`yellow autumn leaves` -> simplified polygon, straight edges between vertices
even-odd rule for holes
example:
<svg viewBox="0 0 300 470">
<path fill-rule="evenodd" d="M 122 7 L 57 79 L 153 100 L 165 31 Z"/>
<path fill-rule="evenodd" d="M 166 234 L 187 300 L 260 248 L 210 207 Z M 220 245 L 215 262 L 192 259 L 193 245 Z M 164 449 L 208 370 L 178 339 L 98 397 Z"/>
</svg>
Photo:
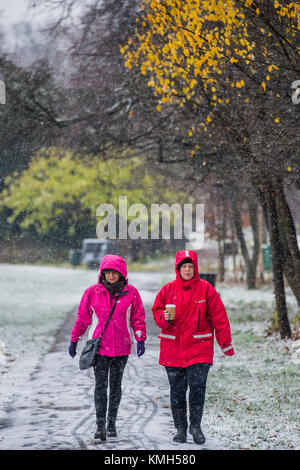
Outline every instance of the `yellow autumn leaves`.
<svg viewBox="0 0 300 470">
<path fill-rule="evenodd" d="M 238 61 L 232 55 L 231 48 L 234 47 L 237 56 L 243 56 L 249 54 L 254 46 L 247 38 L 248 34 L 246 29 L 243 25 L 244 13 L 234 7 L 235 2 L 231 0 L 224 2 L 212 0 L 208 1 L 192 0 L 188 2 L 182 2 L 175 0 L 166 0 L 165 2 L 145 0 L 143 4 L 144 16 L 144 23 L 148 24 L 148 30 L 136 32 L 137 42 L 131 48 L 129 43 L 120 50 L 125 55 L 126 67 L 139 66 L 142 74 L 151 73 L 152 77 L 151 85 L 155 88 L 158 93 L 162 92 L 168 100 L 172 101 L 174 94 L 175 83 L 173 79 L 179 76 L 185 83 L 181 91 L 189 98 L 193 95 L 193 89 L 197 83 L 197 77 L 205 78 L 211 76 L 211 69 L 217 76 L 222 73 L 222 60 Z M 164 84 L 166 75 L 170 80 L 167 88 Z M 222 30 L 213 24 L 222 22 Z M 240 37 L 232 33 L 238 28 Z"/>
<path fill-rule="evenodd" d="M 143 15 L 138 24 L 143 26 L 136 30 L 136 38 L 134 42 L 130 41 L 120 49 L 124 55 L 126 66 L 130 68 L 134 65 L 140 68 L 142 74 L 151 76 L 148 84 L 155 89 L 157 93 L 164 96 L 164 101 L 173 101 L 175 95 L 179 92 L 183 100 L 191 98 L 198 79 L 202 79 L 204 91 L 210 82 L 218 83 L 218 78 L 224 71 L 224 64 L 228 62 L 233 65 L 248 65 L 251 73 L 255 75 L 255 69 L 249 65 L 254 58 L 257 45 L 254 41 L 249 39 L 248 25 L 245 19 L 245 8 L 250 9 L 257 14 L 261 14 L 254 0 L 242 0 L 238 2 L 231 0 L 224 1 L 212 0 L 190 0 L 186 2 L 175 0 L 143 0 L 142 5 Z M 287 15 L 290 19 L 297 18 L 299 25 L 300 7 L 296 2 L 291 2 L 284 7 L 279 1 L 274 0 L 274 7 L 278 9 L 278 15 Z M 269 73 L 261 85 L 265 91 L 267 82 L 270 78 L 270 73 L 278 69 L 275 64 L 270 64 L 266 62 L 266 66 Z M 245 86 L 244 80 L 239 80 L 236 84 L 237 88 Z M 176 77 L 180 77 L 182 88 L 178 89 Z M 268 52 L 265 48 L 263 56 L 267 57 Z"/>
<path fill-rule="evenodd" d="M 247 87 L 247 76 L 253 76 L 263 92 L 267 91 L 273 76 L 279 69 L 269 54 L 267 41 L 261 41 L 257 38 L 270 38 L 273 34 L 260 18 L 262 8 L 253 0 L 206 0 L 191 0 L 187 1 L 175 0 L 144 0 L 141 5 L 143 15 L 138 20 L 134 39 L 121 48 L 127 67 L 138 67 L 143 75 L 148 77 L 148 85 L 153 88 L 155 96 L 160 98 L 156 111 L 160 111 L 165 103 L 173 103 L 183 106 L 190 100 L 200 106 L 202 96 L 209 96 L 211 109 L 220 104 L 225 105 L 230 102 L 230 95 L 224 97 L 224 90 L 228 85 L 239 90 Z M 290 28 L 287 32 L 287 39 L 293 39 L 296 29 L 300 30 L 300 5 L 296 2 L 284 3 L 274 0 L 273 1 L 273 11 L 278 18 L 285 17 L 289 19 Z M 244 103 L 249 103 L 249 97 L 245 96 Z M 257 34 L 252 33 L 257 27 Z M 204 127 L 210 122 L 210 117 Z M 246 73 L 239 73 L 242 69 Z"/>
</svg>

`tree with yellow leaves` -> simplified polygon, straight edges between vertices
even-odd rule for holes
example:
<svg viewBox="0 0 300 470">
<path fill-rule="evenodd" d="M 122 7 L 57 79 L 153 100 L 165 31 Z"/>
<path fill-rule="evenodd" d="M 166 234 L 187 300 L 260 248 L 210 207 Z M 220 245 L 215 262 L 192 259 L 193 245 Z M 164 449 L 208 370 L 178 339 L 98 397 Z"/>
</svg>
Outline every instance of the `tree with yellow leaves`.
<svg viewBox="0 0 300 470">
<path fill-rule="evenodd" d="M 300 5 L 295 2 L 240 0 L 219 1 L 215 0 L 191 0 L 187 1 L 177 0 L 146 0 L 142 3 L 143 17 L 137 23 L 136 41 L 130 40 L 121 49 L 124 54 L 127 67 L 139 66 L 142 74 L 149 76 L 148 84 L 161 96 L 163 102 L 175 102 L 182 105 L 193 97 L 200 100 L 195 88 L 198 82 L 202 82 L 204 90 L 214 90 L 213 100 L 217 101 L 219 86 L 222 85 L 222 96 L 226 103 L 226 93 L 223 87 L 226 82 L 230 87 L 243 88 L 247 77 L 256 81 L 265 92 L 272 75 L 287 64 L 273 62 L 273 45 L 283 50 L 290 63 L 290 69 L 298 73 L 297 64 L 300 48 L 296 43 L 297 33 L 300 28 Z M 240 72 L 240 80 L 233 81 L 231 71 Z"/>
<path fill-rule="evenodd" d="M 187 110 L 195 119 L 186 135 L 192 142 L 198 139 L 231 151 L 228 167 L 235 176 L 248 178 L 256 190 L 264 209 L 271 243 L 276 303 L 281 337 L 291 336 L 285 301 L 283 278 L 283 270 L 299 301 L 300 293 L 294 283 L 300 284 L 300 256 L 295 229 L 284 191 L 284 182 L 287 171 L 291 172 L 291 154 L 296 151 L 294 137 L 297 126 L 296 110 L 291 100 L 289 88 L 300 74 L 299 57 L 300 6 L 297 2 L 270 0 L 206 0 L 145 0 L 141 3 L 142 15 L 138 18 L 135 37 L 121 47 L 127 68 L 138 67 L 158 99 L 157 112 L 163 113 L 166 105 Z M 202 157 L 195 147 L 191 152 L 191 157 Z"/>
<path fill-rule="evenodd" d="M 119 198 L 126 194 L 128 207 L 133 206 L 137 200 L 146 206 L 152 203 L 160 203 L 162 197 L 167 202 L 181 201 L 184 194 L 180 191 L 175 191 L 170 186 L 163 175 L 157 175 L 153 176 L 145 171 L 145 162 L 140 158 L 131 155 L 132 150 L 128 147 L 125 152 L 114 148 L 110 159 L 105 159 L 101 154 L 97 158 L 84 152 L 76 152 L 58 147 L 48 147 L 41 149 L 32 159 L 28 168 L 20 174 L 16 173 L 5 179 L 5 189 L 1 192 L 0 201 L 0 208 L 5 207 L 11 211 L 8 221 L 11 225 L 17 221 L 25 232 L 29 230 L 42 237 L 51 236 L 52 240 L 61 244 L 76 243 L 81 243 L 83 237 L 87 237 L 92 233 L 96 233 L 96 223 L 100 222 L 97 212 L 98 206 L 105 203 L 112 204 L 116 209 L 118 218 Z M 137 218 L 133 212 L 128 217 L 128 224 Z M 147 221 L 149 233 L 151 230 L 151 223 Z M 135 181 L 131 178 L 135 174 Z"/>
</svg>

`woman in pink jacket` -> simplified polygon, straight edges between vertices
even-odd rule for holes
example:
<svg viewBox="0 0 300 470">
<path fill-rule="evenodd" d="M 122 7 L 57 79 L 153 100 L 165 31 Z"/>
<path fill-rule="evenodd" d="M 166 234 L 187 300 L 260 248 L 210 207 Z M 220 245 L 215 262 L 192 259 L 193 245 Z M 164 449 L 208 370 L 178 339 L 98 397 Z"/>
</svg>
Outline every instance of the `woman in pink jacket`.
<svg viewBox="0 0 300 470">
<path fill-rule="evenodd" d="M 98 279 L 98 283 L 87 288 L 82 297 L 78 310 L 77 318 L 71 333 L 71 342 L 69 348 L 69 354 L 75 358 L 77 343 L 92 322 L 92 315 L 96 315 L 98 323 L 93 334 L 93 338 L 100 336 L 114 304 L 116 302 L 115 310 L 101 340 L 94 369 L 95 381 L 94 399 L 95 403 L 97 427 L 95 437 L 106 441 L 106 431 L 109 436 L 116 436 L 116 420 L 122 393 L 121 386 L 122 378 L 129 354 L 135 352 L 134 337 L 137 342 L 137 356 L 142 356 L 145 351 L 146 329 L 145 312 L 139 292 L 134 286 L 128 284 L 126 263 L 121 256 L 113 255 L 106 255 L 100 265 Z M 108 376 L 109 374 L 109 403 L 106 427 Z"/>
<path fill-rule="evenodd" d="M 152 309 L 155 321 L 161 329 L 159 337 L 161 339 L 159 363 L 165 367 L 169 381 L 170 387 L 171 408 L 174 422 L 177 432 L 173 439 L 176 442 L 186 442 L 187 436 L 187 403 L 186 394 L 189 387 L 189 411 L 190 425 L 189 430 L 196 444 L 202 444 L 206 441 L 201 429 L 201 422 L 204 405 L 207 377 L 209 369 L 213 362 L 214 342 L 214 334 L 220 347 L 225 355 L 231 356 L 235 353 L 232 344 L 230 326 L 225 308 L 217 292 L 209 282 L 199 278 L 197 253 L 190 250 L 181 250 L 176 254 L 175 265 L 176 279 L 163 286 L 157 295 Z M 170 320 L 166 307 L 168 303 L 176 306 L 176 312 L 174 320 Z"/>
</svg>

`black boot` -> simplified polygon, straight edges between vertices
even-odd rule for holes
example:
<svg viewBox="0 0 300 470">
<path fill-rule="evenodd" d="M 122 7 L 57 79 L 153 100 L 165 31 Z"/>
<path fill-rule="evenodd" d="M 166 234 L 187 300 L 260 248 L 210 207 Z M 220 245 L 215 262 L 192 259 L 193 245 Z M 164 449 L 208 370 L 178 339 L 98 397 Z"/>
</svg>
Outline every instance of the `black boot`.
<svg viewBox="0 0 300 470">
<path fill-rule="evenodd" d="M 181 409 L 174 411 L 173 414 L 174 423 L 177 430 L 177 434 L 173 437 L 173 441 L 176 442 L 185 443 L 187 439 L 187 417 L 186 410 L 184 409 Z"/>
<path fill-rule="evenodd" d="M 97 423 L 97 429 L 94 436 L 95 439 L 99 439 L 103 441 L 107 440 L 106 439 L 106 435 L 105 420 L 102 420 Z"/>
<path fill-rule="evenodd" d="M 190 407 L 190 424 L 189 431 L 192 436 L 195 443 L 198 444 L 204 444 L 205 440 L 205 437 L 201 429 L 201 423 L 203 411 L 203 407 L 204 403 L 199 406 L 194 406 Z"/>
<path fill-rule="evenodd" d="M 173 441 L 176 442 L 185 443 L 187 439 L 187 430 L 185 427 L 181 426 L 180 425 L 177 429 L 177 432 L 173 438 Z"/>
<path fill-rule="evenodd" d="M 201 429 L 201 426 L 199 425 L 190 425 L 189 430 L 190 434 L 192 434 L 193 439 L 195 443 L 200 445 L 205 443 L 205 437 Z"/>
<path fill-rule="evenodd" d="M 107 427 L 107 435 L 110 437 L 117 437 L 116 424 L 116 419 L 117 418 L 108 416 Z"/>
</svg>

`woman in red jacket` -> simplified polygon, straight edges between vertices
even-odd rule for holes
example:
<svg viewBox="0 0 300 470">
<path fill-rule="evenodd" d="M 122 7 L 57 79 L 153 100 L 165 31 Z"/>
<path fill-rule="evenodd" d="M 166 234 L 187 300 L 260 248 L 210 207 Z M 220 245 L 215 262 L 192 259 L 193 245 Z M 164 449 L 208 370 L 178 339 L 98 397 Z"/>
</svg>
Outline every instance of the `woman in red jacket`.
<svg viewBox="0 0 300 470">
<path fill-rule="evenodd" d="M 214 332 L 217 341 L 224 354 L 230 356 L 234 354 L 229 323 L 225 308 L 215 288 L 208 282 L 199 278 L 197 254 L 190 250 L 182 250 L 177 253 L 175 263 L 176 280 L 170 282 L 161 288 L 156 298 L 152 309 L 155 321 L 162 331 L 159 336 L 161 340 L 159 364 L 165 366 L 170 385 L 170 394 L 172 415 L 177 432 L 173 439 L 176 442 L 186 442 L 187 434 L 187 403 L 186 394 L 189 386 L 189 412 L 190 424 L 189 431 L 192 435 L 195 443 L 204 444 L 205 438 L 201 429 L 201 422 L 205 398 L 206 382 L 209 369 L 213 362 Z M 176 304 L 176 312 L 174 320 L 169 320 L 169 314 L 166 309 L 166 304 Z"/>
</svg>

